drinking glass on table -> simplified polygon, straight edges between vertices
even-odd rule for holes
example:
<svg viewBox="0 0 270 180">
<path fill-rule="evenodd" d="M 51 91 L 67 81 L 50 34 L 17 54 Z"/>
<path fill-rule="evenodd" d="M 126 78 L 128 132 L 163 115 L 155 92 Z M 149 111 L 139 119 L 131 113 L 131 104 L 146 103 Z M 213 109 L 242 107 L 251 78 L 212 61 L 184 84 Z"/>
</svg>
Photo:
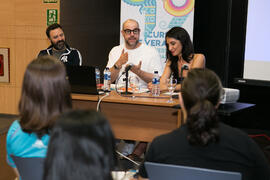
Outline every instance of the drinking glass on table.
<svg viewBox="0 0 270 180">
<path fill-rule="evenodd" d="M 130 86 L 132 90 L 132 97 L 134 100 L 135 96 L 135 93 L 139 91 L 139 78 L 136 76 L 131 76 L 129 79 Z"/>
<path fill-rule="evenodd" d="M 176 87 L 177 83 L 177 79 L 176 79 L 171 76 L 168 80 L 167 78 L 167 85 L 170 97 L 170 99 L 166 102 L 171 103 L 173 102 L 172 96 Z"/>
</svg>

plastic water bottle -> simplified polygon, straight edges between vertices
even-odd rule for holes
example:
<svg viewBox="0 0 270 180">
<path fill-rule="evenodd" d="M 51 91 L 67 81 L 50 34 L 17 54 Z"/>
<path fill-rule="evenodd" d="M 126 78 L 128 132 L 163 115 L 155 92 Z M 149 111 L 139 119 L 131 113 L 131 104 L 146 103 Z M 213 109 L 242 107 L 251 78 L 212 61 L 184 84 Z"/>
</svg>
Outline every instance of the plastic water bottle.
<svg viewBox="0 0 270 180">
<path fill-rule="evenodd" d="M 108 67 L 106 67 L 104 71 L 104 80 L 103 87 L 104 91 L 108 92 L 109 90 L 110 92 L 110 87 L 111 75 L 110 71 Z"/>
<path fill-rule="evenodd" d="M 108 91 L 111 91 L 111 73 L 108 67 L 107 69 L 108 83 Z"/>
<path fill-rule="evenodd" d="M 160 94 L 160 78 L 158 74 L 158 71 L 154 71 L 154 76 L 152 80 L 152 95 L 155 96 L 159 96 Z"/>
<path fill-rule="evenodd" d="M 95 68 L 96 84 L 98 90 L 99 88 L 100 90 L 100 71 L 98 67 Z"/>
</svg>

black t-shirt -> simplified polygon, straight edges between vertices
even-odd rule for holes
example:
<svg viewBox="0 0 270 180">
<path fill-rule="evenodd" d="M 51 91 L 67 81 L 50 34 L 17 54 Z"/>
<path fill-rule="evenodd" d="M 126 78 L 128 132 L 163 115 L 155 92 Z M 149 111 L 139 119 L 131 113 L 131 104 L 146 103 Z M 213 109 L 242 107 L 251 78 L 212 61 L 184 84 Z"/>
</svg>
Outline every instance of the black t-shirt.
<svg viewBox="0 0 270 180">
<path fill-rule="evenodd" d="M 66 45 L 67 48 L 63 51 L 54 51 L 52 46 L 50 46 L 46 49 L 39 52 L 38 57 L 47 55 L 51 55 L 62 61 L 65 65 L 82 65 L 82 58 L 80 53 L 77 49 L 69 47 L 70 46 Z"/>
<path fill-rule="evenodd" d="M 240 130 L 233 128 L 222 123 L 219 124 L 220 138 L 219 143 L 212 143 L 204 147 L 190 145 L 187 139 L 187 129 L 186 125 L 168 134 L 162 135 L 154 139 L 150 146 L 145 158 L 145 161 L 161 163 L 205 168 L 228 171 L 239 172 L 242 174 L 242 180 L 251 180 L 255 179 L 266 180 L 270 180 L 270 168 L 264 155 L 255 142 Z M 142 164 L 139 171 L 140 176 L 147 178 L 147 173 L 143 164 Z"/>
<path fill-rule="evenodd" d="M 52 50 L 52 55 L 58 59 L 60 58 L 60 56 L 66 52 L 66 49 L 57 51 L 53 49 Z"/>
</svg>

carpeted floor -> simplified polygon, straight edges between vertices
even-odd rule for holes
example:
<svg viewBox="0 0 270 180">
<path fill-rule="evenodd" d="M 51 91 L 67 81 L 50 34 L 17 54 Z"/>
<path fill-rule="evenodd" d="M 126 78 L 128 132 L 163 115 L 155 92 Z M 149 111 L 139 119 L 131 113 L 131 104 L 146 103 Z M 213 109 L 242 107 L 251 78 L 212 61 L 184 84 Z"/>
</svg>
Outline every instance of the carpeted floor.
<svg viewBox="0 0 270 180">
<path fill-rule="evenodd" d="M 1 114 L 0 114 L 0 135 L 5 134 L 8 130 L 9 127 L 14 120 L 18 119 L 18 115 Z"/>
</svg>

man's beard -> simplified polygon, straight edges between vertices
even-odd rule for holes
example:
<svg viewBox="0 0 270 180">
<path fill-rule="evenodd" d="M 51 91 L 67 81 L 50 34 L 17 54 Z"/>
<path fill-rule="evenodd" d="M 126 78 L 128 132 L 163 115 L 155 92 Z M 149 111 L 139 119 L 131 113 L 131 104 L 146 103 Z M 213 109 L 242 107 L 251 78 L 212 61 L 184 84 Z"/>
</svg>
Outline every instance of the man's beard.
<svg viewBox="0 0 270 180">
<path fill-rule="evenodd" d="M 63 50 L 67 47 L 65 46 L 66 44 L 64 40 L 61 40 L 56 43 L 51 42 L 52 46 L 57 50 Z"/>
<path fill-rule="evenodd" d="M 139 42 L 139 40 L 136 40 L 134 44 L 132 43 L 131 45 L 128 40 L 125 40 L 126 44 L 131 47 L 136 47 Z"/>
</svg>

